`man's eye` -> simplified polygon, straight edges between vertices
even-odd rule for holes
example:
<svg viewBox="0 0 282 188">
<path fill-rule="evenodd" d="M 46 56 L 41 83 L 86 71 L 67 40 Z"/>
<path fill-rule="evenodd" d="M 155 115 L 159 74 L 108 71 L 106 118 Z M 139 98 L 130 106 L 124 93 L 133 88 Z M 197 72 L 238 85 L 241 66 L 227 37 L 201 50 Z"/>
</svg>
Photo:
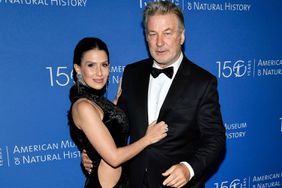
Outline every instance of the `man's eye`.
<svg viewBox="0 0 282 188">
<path fill-rule="evenodd" d="M 103 67 L 108 67 L 110 65 L 107 63 L 102 64 Z"/>
<path fill-rule="evenodd" d="M 93 67 L 95 65 L 91 63 L 91 64 L 86 65 L 89 67 Z"/>
<path fill-rule="evenodd" d="M 151 37 L 157 35 L 154 33 L 149 33 L 150 38 Z"/>
</svg>

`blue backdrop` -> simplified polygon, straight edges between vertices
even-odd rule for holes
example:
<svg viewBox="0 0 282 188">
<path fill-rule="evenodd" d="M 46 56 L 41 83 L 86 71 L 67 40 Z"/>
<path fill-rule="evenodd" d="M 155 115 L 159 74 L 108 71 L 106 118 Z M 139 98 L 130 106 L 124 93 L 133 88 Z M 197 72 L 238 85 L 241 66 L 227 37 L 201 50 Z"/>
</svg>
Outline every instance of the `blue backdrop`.
<svg viewBox="0 0 282 188">
<path fill-rule="evenodd" d="M 35 187 L 48 188 L 75 188 L 83 186 L 84 176 L 80 167 L 80 154 L 70 138 L 66 115 L 69 108 L 68 92 L 73 82 L 71 74 L 73 49 L 80 39 L 87 36 L 94 36 L 103 39 L 108 45 L 110 52 L 111 67 L 110 86 L 107 95 L 112 101 L 125 65 L 149 56 L 145 44 L 141 22 L 143 9 L 150 0 L 87 0 L 0 0 L 0 65 L 0 188 L 31 188 Z M 222 188 L 253 188 L 282 187 L 282 97 L 282 1 L 274 0 L 196 0 L 171 0 L 184 10 L 186 30 L 185 54 L 193 61 L 218 77 L 220 100 L 227 138 L 227 152 L 222 164 L 207 183 L 207 187 Z"/>
</svg>

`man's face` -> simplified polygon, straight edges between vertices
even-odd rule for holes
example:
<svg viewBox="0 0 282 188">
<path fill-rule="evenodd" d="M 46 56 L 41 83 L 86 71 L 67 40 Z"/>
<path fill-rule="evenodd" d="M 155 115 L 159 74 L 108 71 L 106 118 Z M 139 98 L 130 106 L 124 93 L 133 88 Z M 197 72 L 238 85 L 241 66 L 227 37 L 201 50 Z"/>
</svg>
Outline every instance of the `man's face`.
<svg viewBox="0 0 282 188">
<path fill-rule="evenodd" d="M 158 64 L 162 67 L 166 67 L 172 64 L 178 59 L 181 52 L 181 46 L 183 43 L 185 38 L 184 31 L 179 31 L 178 22 L 176 15 L 172 14 L 166 14 L 164 15 L 156 15 L 148 17 L 147 28 L 147 40 L 149 48 L 151 55 Z"/>
</svg>

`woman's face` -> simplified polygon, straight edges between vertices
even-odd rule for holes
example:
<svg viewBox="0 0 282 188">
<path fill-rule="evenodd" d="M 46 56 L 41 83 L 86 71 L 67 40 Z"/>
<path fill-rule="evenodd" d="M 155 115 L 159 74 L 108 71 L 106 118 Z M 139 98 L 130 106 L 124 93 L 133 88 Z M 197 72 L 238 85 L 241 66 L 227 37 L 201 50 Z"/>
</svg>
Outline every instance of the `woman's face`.
<svg viewBox="0 0 282 188">
<path fill-rule="evenodd" d="M 103 88 L 107 82 L 109 74 L 109 66 L 108 57 L 105 51 L 96 49 L 86 51 L 81 60 L 81 64 L 80 66 L 76 64 L 74 66 L 75 70 L 77 74 L 81 74 L 82 76 L 83 81 L 90 87 L 94 89 L 98 90 Z"/>
</svg>

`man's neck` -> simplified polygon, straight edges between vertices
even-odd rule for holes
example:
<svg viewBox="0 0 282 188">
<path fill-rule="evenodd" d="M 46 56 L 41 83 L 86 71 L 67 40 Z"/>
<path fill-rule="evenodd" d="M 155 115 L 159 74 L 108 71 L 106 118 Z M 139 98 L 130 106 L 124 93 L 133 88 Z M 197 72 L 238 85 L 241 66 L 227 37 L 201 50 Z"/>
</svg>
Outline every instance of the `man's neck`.
<svg viewBox="0 0 282 188">
<path fill-rule="evenodd" d="M 158 62 L 154 60 L 154 65 L 153 66 L 157 68 L 163 69 L 168 67 L 172 65 L 172 66 L 177 62 L 178 62 L 182 61 L 183 57 L 183 53 L 181 51 L 178 57 L 174 62 L 168 63 L 158 63 Z"/>
</svg>

